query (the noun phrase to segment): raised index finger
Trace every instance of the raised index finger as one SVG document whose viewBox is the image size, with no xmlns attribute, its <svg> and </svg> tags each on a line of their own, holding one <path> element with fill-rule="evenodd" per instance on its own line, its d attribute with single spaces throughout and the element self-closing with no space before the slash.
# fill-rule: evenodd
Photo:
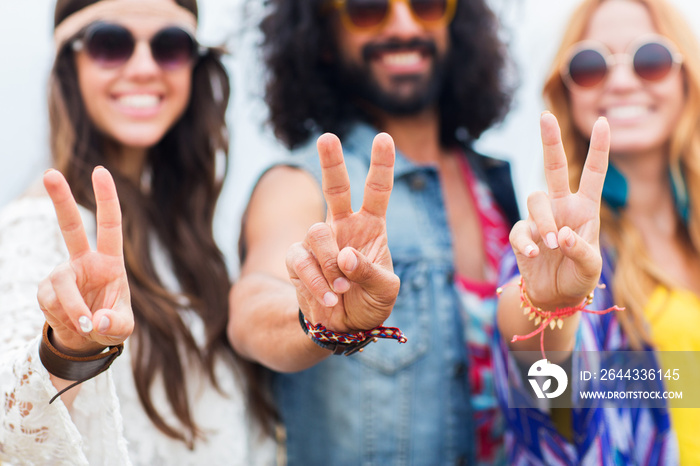
<svg viewBox="0 0 700 466">
<path fill-rule="evenodd" d="M 394 174 L 395 151 L 393 139 L 387 133 L 380 133 L 374 138 L 372 150 L 371 162 L 365 185 L 362 208 L 366 211 L 374 215 L 381 216 L 385 216 L 393 186 Z"/>
<path fill-rule="evenodd" d="M 579 193 L 599 204 L 601 198 L 608 165 L 608 161 L 610 141 L 610 129 L 606 119 L 602 117 L 595 122 L 592 131 L 589 150 L 583 170 L 579 188 Z"/>
<path fill-rule="evenodd" d="M 565 153 L 561 138 L 560 128 L 554 115 L 548 112 L 544 112 L 541 117 L 540 123 L 544 157 L 544 164 L 545 176 L 548 188 L 548 193 L 552 199 L 560 198 L 570 194 L 567 162 Z"/>
<path fill-rule="evenodd" d="M 51 169 L 46 172 L 43 177 L 43 183 L 53 203 L 60 229 L 65 243 L 71 258 L 72 259 L 90 251 L 90 247 L 76 202 L 72 195 L 69 185 L 61 173 L 56 170 Z"/>
<path fill-rule="evenodd" d="M 92 179 L 96 202 L 97 242 L 97 251 L 112 256 L 123 257 L 122 240 L 122 235 L 121 212 L 116 188 L 112 177 L 108 170 L 102 167 L 98 167 L 93 171 Z"/>
<path fill-rule="evenodd" d="M 352 214 L 350 185 L 350 181 L 344 161 L 341 144 L 337 137 L 329 132 L 319 137 L 317 144 L 320 160 L 322 172 L 322 186 L 324 195 L 329 211 L 331 218 L 336 219 L 346 217 Z"/>
</svg>

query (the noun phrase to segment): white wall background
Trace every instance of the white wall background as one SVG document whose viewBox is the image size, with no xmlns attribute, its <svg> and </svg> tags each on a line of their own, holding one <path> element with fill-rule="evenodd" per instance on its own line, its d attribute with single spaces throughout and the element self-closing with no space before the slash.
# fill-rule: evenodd
<svg viewBox="0 0 700 466">
<path fill-rule="evenodd" d="M 51 30 L 54 0 L 0 0 L 0 207 L 18 195 L 49 166 L 46 97 L 46 80 L 53 55 Z M 239 218 L 257 172 L 274 157 L 284 154 L 264 125 L 265 107 L 261 100 L 261 68 L 254 46 L 259 37 L 254 25 L 261 12 L 256 2 L 250 2 L 245 9 L 242 0 L 200 0 L 200 38 L 204 44 L 228 43 L 232 54 L 226 61 L 232 74 L 234 93 L 229 112 L 232 134 L 231 163 L 217 218 L 217 234 L 222 248 L 229 258 L 230 266 L 235 270 L 235 244 L 237 240 Z M 512 162 L 516 189 L 523 205 L 528 192 L 543 188 L 541 153 L 538 122 L 543 106 L 540 96 L 540 89 L 566 19 L 578 0 L 491 0 L 507 28 L 512 51 L 520 74 L 520 85 L 512 111 L 502 125 L 485 133 L 476 148 L 487 154 L 507 159 Z M 700 3 L 696 0 L 674 0 L 695 27 L 700 31 Z"/>
</svg>

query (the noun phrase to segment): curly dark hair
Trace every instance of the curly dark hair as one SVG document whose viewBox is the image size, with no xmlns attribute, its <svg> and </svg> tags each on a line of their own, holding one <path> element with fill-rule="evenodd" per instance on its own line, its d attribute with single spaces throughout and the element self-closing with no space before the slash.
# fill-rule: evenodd
<svg viewBox="0 0 700 466">
<path fill-rule="evenodd" d="M 370 120 L 370 116 L 350 100 L 339 79 L 337 65 L 327 59 L 329 53 L 334 53 L 335 40 L 329 15 L 322 12 L 322 4 L 327 0 L 268 0 L 270 12 L 262 21 L 264 59 L 269 73 L 266 90 L 266 100 L 270 113 L 270 120 L 276 136 L 291 149 L 305 143 L 314 131 L 332 132 L 342 137 L 354 120 Z M 499 37 L 499 22 L 484 0 L 458 0 L 455 16 L 449 27 L 451 47 L 445 61 L 446 70 L 439 97 L 439 108 L 441 123 L 441 143 L 446 146 L 454 145 L 458 139 L 458 130 L 466 131 L 468 137 L 476 139 L 487 129 L 504 117 L 510 107 L 513 91 L 505 79 L 505 69 L 509 63 L 507 49 Z"/>
</svg>

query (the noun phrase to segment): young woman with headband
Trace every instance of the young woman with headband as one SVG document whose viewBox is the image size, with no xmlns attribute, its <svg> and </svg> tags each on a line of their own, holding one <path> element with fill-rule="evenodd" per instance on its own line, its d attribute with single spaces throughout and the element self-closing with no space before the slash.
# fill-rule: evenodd
<svg viewBox="0 0 700 466">
<path fill-rule="evenodd" d="M 56 58 L 50 77 L 51 150 L 56 169 L 45 172 L 44 183 L 7 207 L 0 217 L 0 347 L 0 462 L 43 464 L 272 464 L 273 444 L 261 433 L 270 409 L 247 364 L 237 357 L 226 339 L 227 299 L 230 284 L 223 258 L 212 237 L 212 217 L 220 188 L 228 142 L 224 118 L 229 95 L 229 82 L 217 51 L 199 46 L 196 40 L 197 10 L 196 0 L 58 0 L 55 11 Z"/>
</svg>

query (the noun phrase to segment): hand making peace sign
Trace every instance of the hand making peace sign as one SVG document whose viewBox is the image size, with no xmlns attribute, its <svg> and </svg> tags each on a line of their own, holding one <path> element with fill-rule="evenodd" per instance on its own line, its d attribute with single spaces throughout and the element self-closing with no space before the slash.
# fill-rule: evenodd
<svg viewBox="0 0 700 466">
<path fill-rule="evenodd" d="M 323 192 L 328 208 L 326 222 L 312 225 L 303 242 L 296 243 L 289 248 L 286 262 L 289 276 L 295 286 L 300 307 L 309 321 L 322 324 L 333 331 L 348 332 L 371 329 L 380 325 L 389 317 L 398 293 L 400 281 L 394 273 L 386 236 L 386 213 L 393 184 L 393 173 L 395 153 L 393 141 L 389 135 L 383 133 L 376 136 L 373 142 L 370 167 L 366 180 L 362 207 L 356 212 L 352 212 L 349 176 L 345 165 L 340 142 L 336 136 L 328 134 L 319 137 L 317 145 L 321 163 Z"/>
<path fill-rule="evenodd" d="M 529 218 L 517 223 L 511 231 L 510 240 L 517 259 L 520 272 L 527 286 L 527 292 L 533 304 L 547 310 L 578 305 L 586 295 L 594 289 L 598 282 L 602 266 L 602 261 L 599 244 L 600 216 L 600 203 L 608 162 L 610 130 L 606 119 L 600 118 L 593 127 L 589 148 L 578 191 L 574 193 L 570 192 L 567 162 L 557 120 L 550 112 L 541 116 L 541 129 L 544 152 L 544 164 L 548 193 L 540 192 L 533 193 L 528 199 Z"/>
<path fill-rule="evenodd" d="M 91 176 L 96 200 L 97 246 L 95 251 L 91 250 L 77 205 L 67 182 L 60 172 L 53 170 L 46 171 L 43 179 L 45 187 L 54 205 L 60 229 L 70 256 L 67 262 L 57 266 L 39 285 L 37 298 L 48 323 L 53 329 L 53 343 L 59 350 L 71 354 L 82 354 L 95 353 L 107 346 L 115 346 L 125 341 L 133 331 L 134 321 L 123 255 L 121 213 L 115 185 L 110 173 L 104 167 L 97 167 Z"/>
</svg>

